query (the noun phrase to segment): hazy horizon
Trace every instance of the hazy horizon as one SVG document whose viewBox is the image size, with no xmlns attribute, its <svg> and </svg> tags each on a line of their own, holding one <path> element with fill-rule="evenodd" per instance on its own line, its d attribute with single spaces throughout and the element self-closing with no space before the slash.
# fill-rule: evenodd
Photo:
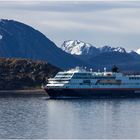
<svg viewBox="0 0 140 140">
<path fill-rule="evenodd" d="M 123 47 L 127 50 L 131 50 L 131 49 L 135 50 L 139 48 L 140 41 L 139 37 L 140 33 L 140 27 L 139 29 L 140 21 L 140 2 L 138 1 L 133 2 L 131 1 L 124 2 L 118 1 L 120 2 L 109 1 L 105 2 L 105 1 L 100 2 L 94 1 L 87 2 L 81 1 L 68 1 L 70 2 L 62 1 L 47 1 L 49 2 L 43 1 L 0 1 L 0 18 L 5 19 L 11 19 L 19 21 L 29 25 L 45 34 L 48 38 L 56 43 L 57 46 L 59 46 L 66 40 L 80 40 L 91 44 L 96 47 L 101 47 L 107 45 L 114 47 Z"/>
</svg>

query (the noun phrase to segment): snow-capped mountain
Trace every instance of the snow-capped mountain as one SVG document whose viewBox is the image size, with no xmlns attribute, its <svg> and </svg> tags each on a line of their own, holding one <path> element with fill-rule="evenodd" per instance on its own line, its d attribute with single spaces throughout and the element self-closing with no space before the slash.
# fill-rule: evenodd
<svg viewBox="0 0 140 140">
<path fill-rule="evenodd" d="M 97 49 L 93 46 L 91 44 L 83 42 L 79 40 L 67 40 L 69 41 L 64 41 L 64 42 L 61 47 L 61 49 L 70 54 L 75 55 L 91 55 L 97 51 Z"/>
<path fill-rule="evenodd" d="M 114 47 L 116 48 L 108 46 L 103 46 L 105 47 L 99 48 L 101 53 L 109 52 L 113 52 L 126 53 L 126 50 L 124 48 L 120 47 Z"/>
<path fill-rule="evenodd" d="M 67 40 L 69 41 L 64 41 L 64 42 L 61 47 L 61 49 L 70 54 L 75 55 L 82 55 L 80 56 L 85 55 L 97 55 L 103 53 L 109 52 L 113 52 L 126 53 L 126 50 L 124 48 L 120 47 L 114 47 L 106 46 L 99 48 L 97 48 L 92 45 L 88 43 L 82 42 L 84 41 L 76 40 Z"/>
</svg>

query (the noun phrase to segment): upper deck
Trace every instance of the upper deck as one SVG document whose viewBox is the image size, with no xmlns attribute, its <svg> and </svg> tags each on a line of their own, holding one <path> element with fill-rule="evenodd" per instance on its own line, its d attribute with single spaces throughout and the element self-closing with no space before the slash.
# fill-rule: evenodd
<svg viewBox="0 0 140 140">
<path fill-rule="evenodd" d="M 105 68 L 103 72 L 97 71 L 99 72 L 93 72 L 93 71 L 91 68 L 89 71 L 85 69 L 77 67 L 75 69 L 71 69 L 67 71 L 59 72 L 57 74 L 54 78 L 50 78 L 48 81 L 48 82 L 47 86 L 52 87 L 64 87 L 68 88 L 72 87 L 79 88 L 90 88 L 102 86 L 102 87 L 106 86 L 113 86 L 118 88 L 132 86 L 140 86 L 140 75 L 128 75 L 118 72 L 107 72 Z"/>
</svg>

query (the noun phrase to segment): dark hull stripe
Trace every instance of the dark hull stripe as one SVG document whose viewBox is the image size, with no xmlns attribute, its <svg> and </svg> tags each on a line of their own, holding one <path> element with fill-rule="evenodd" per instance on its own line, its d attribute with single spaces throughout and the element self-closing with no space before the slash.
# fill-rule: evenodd
<svg viewBox="0 0 140 140">
<path fill-rule="evenodd" d="M 53 98 L 62 97 L 84 97 L 84 98 L 89 97 L 93 97 L 108 96 L 112 96 L 110 97 L 114 96 L 116 97 L 119 96 L 140 96 L 140 89 L 116 89 L 118 90 L 114 89 L 46 89 L 48 88 L 45 89 L 49 96 Z"/>
<path fill-rule="evenodd" d="M 50 89 L 57 90 L 140 90 L 140 88 L 45 88 L 45 90 L 52 90 Z"/>
</svg>

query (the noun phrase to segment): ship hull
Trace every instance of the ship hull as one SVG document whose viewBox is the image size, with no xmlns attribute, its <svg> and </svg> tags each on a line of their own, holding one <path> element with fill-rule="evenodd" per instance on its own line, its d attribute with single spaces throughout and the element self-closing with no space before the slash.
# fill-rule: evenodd
<svg viewBox="0 0 140 140">
<path fill-rule="evenodd" d="M 140 89 L 99 89 L 101 88 L 95 89 L 67 89 L 63 88 L 63 89 L 58 88 L 60 89 L 45 88 L 45 90 L 48 94 L 50 97 L 51 98 L 57 98 L 70 97 L 74 98 L 78 97 L 83 98 L 88 98 L 105 97 L 137 97 L 139 96 L 140 98 Z"/>
</svg>

